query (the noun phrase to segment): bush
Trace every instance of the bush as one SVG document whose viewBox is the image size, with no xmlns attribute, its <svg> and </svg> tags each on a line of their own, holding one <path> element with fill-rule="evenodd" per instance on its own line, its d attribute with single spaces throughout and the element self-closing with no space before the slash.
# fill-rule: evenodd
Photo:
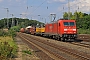
<svg viewBox="0 0 90 60">
<path fill-rule="evenodd" d="M 20 28 L 19 26 L 14 26 L 9 29 L 11 30 L 15 30 L 13 31 L 17 32 L 21 29 Z"/>
<path fill-rule="evenodd" d="M 13 49 L 14 51 L 13 47 L 9 47 L 11 46 L 7 43 L 9 42 L 0 42 L 0 59 L 3 60 L 9 60 L 9 58 L 12 58 L 14 54 L 13 53 Z"/>
<path fill-rule="evenodd" d="M 17 47 L 13 40 L 16 35 L 16 31 L 17 32 L 19 28 L 18 27 L 16 28 L 17 27 L 13 27 L 11 28 L 7 31 L 2 30 L 4 29 L 0 30 L 0 36 L 4 36 L 2 37 L 8 36 L 11 37 L 11 35 L 13 39 L 11 41 L 7 39 L 6 40 L 7 42 L 0 42 L 0 60 L 9 60 L 9 58 L 11 58 L 15 56 L 17 49 Z M 2 41 L 5 39 L 3 37 L 3 40 Z M 17 30 L 17 28 L 18 28 L 18 29 Z"/>
<path fill-rule="evenodd" d="M 78 29 L 78 34 L 90 34 L 90 29 Z"/>
<path fill-rule="evenodd" d="M 16 35 L 16 31 L 17 33 L 20 29 L 20 27 L 18 26 L 13 26 L 15 27 L 11 27 L 9 30 L 9 35 L 12 35 L 10 36 L 15 37 Z"/>
<path fill-rule="evenodd" d="M 16 31 L 14 30 L 9 30 L 9 36 L 12 36 L 14 38 L 16 35 Z"/>
</svg>

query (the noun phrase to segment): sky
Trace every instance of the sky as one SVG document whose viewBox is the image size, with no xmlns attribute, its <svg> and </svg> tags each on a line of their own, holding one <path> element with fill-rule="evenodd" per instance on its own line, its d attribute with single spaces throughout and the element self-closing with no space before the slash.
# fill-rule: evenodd
<svg viewBox="0 0 90 60">
<path fill-rule="evenodd" d="M 90 0 L 4 0 L 0 0 L 0 19 L 7 18 L 17 17 L 18 18 L 22 18 L 35 19 L 41 22 L 49 22 L 53 19 L 53 15 L 51 20 L 51 15 L 49 14 L 56 14 L 56 20 L 59 20 L 57 19 L 62 18 L 64 12 L 68 12 L 68 11 L 72 12 L 73 14 L 76 10 L 79 11 L 80 11 L 84 13 L 90 14 Z M 69 4 L 70 10 L 69 10 L 68 5 Z M 7 14 L 7 9 L 5 8 L 8 8 L 8 12 Z M 13 17 L 12 15 L 13 13 Z M 69 3 L 68 2 L 69 1 Z"/>
</svg>

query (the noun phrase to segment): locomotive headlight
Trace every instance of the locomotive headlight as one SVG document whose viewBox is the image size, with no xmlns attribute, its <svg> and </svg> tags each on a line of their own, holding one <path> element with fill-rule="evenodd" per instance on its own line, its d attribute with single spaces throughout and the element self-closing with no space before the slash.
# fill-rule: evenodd
<svg viewBox="0 0 90 60">
<path fill-rule="evenodd" d="M 73 29 L 73 31 L 76 31 L 76 29 Z"/>
<path fill-rule="evenodd" d="M 64 31 L 67 31 L 67 29 L 64 29 Z"/>
</svg>

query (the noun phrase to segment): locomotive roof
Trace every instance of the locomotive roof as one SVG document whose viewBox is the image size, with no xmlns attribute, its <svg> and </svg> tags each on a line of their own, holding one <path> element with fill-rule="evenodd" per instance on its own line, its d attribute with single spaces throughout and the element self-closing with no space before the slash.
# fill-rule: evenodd
<svg viewBox="0 0 90 60">
<path fill-rule="evenodd" d="M 57 21 L 53 21 L 49 23 L 46 23 L 46 24 L 57 23 L 58 21 L 64 21 L 67 20 L 67 21 L 71 21 L 71 20 L 68 20 L 68 19 L 58 19 Z M 73 20 L 72 21 L 73 21 Z"/>
</svg>

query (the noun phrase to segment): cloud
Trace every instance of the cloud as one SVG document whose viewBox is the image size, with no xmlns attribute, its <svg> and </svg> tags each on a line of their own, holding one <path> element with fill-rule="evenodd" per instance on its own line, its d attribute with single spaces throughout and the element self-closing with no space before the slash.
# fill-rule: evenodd
<svg viewBox="0 0 90 60">
<path fill-rule="evenodd" d="M 82 12 L 89 12 L 90 10 L 90 2 L 89 4 L 90 0 L 77 0 L 70 2 L 70 3 L 72 10 L 74 9 L 78 10 L 77 9 Z"/>
<path fill-rule="evenodd" d="M 52 1 L 59 2 L 65 2 L 65 0 L 54 0 Z"/>
<path fill-rule="evenodd" d="M 47 2 L 49 3 L 60 2 L 65 2 L 67 0 L 48 0 Z"/>
<path fill-rule="evenodd" d="M 74 1 L 70 1 L 70 12 L 75 12 L 76 10 L 79 11 L 86 13 L 90 12 L 90 2 L 89 4 L 90 0 L 72 0 Z M 61 11 L 63 10 L 63 6 L 64 6 L 64 11 L 68 11 L 68 1 L 67 3 L 62 6 L 59 7 L 58 10 Z M 53 0 L 56 1 L 61 1 L 59 0 Z M 61 0 L 63 1 L 65 0 Z"/>
</svg>

